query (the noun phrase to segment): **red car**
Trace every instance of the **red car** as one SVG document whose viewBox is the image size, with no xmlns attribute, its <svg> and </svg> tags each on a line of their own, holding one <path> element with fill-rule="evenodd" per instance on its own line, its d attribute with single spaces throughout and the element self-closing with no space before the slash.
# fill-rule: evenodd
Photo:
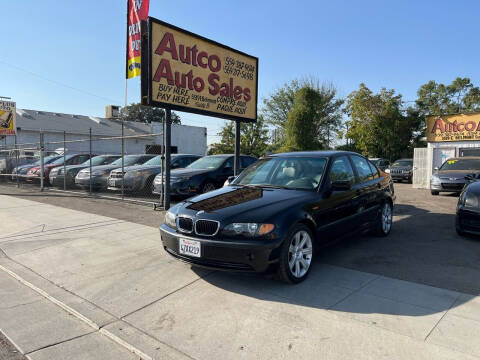
<svg viewBox="0 0 480 360">
<path fill-rule="evenodd" d="M 70 154 L 65 156 L 65 165 L 77 165 L 82 163 L 90 159 L 90 156 L 94 156 L 96 155 L 84 154 Z M 49 177 L 50 171 L 54 168 L 59 167 L 64 165 L 64 156 L 49 164 L 44 165 L 44 172 L 43 176 L 44 180 L 44 184 L 49 185 Z M 32 168 L 27 172 L 26 179 L 27 182 L 39 182 L 41 174 L 40 165 Z"/>
</svg>

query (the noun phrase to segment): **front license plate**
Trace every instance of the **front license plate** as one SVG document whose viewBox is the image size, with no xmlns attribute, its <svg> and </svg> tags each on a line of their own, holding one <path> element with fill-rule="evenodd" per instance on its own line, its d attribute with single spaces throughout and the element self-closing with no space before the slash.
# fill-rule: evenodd
<svg viewBox="0 0 480 360">
<path fill-rule="evenodd" d="M 116 181 L 113 179 L 109 179 L 109 186 L 115 187 L 116 185 Z"/>
<path fill-rule="evenodd" d="M 201 242 L 192 240 L 181 238 L 179 238 L 179 250 L 180 254 L 181 254 L 194 257 L 201 257 L 201 248 L 200 243 Z"/>
</svg>

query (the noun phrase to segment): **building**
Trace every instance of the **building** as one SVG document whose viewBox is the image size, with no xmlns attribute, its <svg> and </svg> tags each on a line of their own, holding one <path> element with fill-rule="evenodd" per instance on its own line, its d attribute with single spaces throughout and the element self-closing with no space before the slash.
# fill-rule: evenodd
<svg viewBox="0 0 480 360">
<path fill-rule="evenodd" d="M 426 133 L 427 141 L 427 148 L 419 148 L 414 150 L 414 171 L 413 186 L 419 188 L 429 188 L 430 184 L 430 178 L 436 168 L 439 168 L 447 159 L 455 157 L 472 156 L 480 156 L 480 113 L 471 113 L 467 114 L 455 114 L 440 116 L 428 116 Z"/>
<path fill-rule="evenodd" d="M 90 128 L 92 135 L 92 152 L 96 154 L 111 153 L 122 153 L 121 138 L 111 139 L 104 139 L 111 137 L 120 137 L 122 133 L 122 121 L 116 118 L 104 118 L 89 116 L 58 113 L 33 110 L 17 109 L 16 114 L 16 144 L 28 144 L 21 147 L 33 147 L 38 146 L 40 139 L 40 133 L 43 131 L 46 150 L 55 150 L 63 147 L 64 132 L 67 141 L 75 140 L 75 142 L 68 142 L 65 147 L 68 152 L 88 152 L 90 145 L 89 136 Z M 125 148 L 125 153 L 129 154 L 140 153 L 160 153 L 163 142 L 162 123 L 154 123 L 124 122 Z M 205 127 L 200 127 L 172 124 L 171 153 L 185 153 L 205 155 L 207 148 L 207 131 Z M 8 136 L 0 141 L 0 145 L 11 147 L 15 144 L 15 136 Z"/>
</svg>

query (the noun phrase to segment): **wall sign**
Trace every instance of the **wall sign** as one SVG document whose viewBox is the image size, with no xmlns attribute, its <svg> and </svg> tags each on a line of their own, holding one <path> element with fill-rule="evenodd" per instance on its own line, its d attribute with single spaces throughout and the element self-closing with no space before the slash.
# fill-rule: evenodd
<svg viewBox="0 0 480 360">
<path fill-rule="evenodd" d="M 16 128 L 15 124 L 16 116 L 16 103 L 9 101 L 0 101 L 0 135 L 16 135 Z"/>
<path fill-rule="evenodd" d="M 439 116 L 431 116 L 427 118 L 427 141 L 430 142 L 466 141 L 473 140 L 480 140 L 480 113 L 473 113 L 471 114 L 462 114 Z"/>
<path fill-rule="evenodd" d="M 250 121 L 256 121 L 257 114 L 258 58 L 246 54 L 200 36 L 153 18 L 149 17 L 148 28 L 148 44 L 142 43 L 142 47 L 147 46 L 149 60 L 147 65 L 142 60 L 142 69 L 147 66 L 146 71 L 142 71 L 142 98 L 149 105 L 235 120 Z"/>
</svg>

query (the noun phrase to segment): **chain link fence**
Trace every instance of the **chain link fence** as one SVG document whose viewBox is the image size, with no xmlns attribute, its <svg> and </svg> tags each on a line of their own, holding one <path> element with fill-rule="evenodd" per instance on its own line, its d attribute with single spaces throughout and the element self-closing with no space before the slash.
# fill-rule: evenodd
<svg viewBox="0 0 480 360">
<path fill-rule="evenodd" d="M 162 137 L 161 133 L 104 137 L 92 135 L 91 128 L 89 134 L 84 136 L 63 134 L 63 140 L 59 140 L 58 134 L 54 139 L 49 139 L 47 134 L 40 133 L 38 142 L 9 145 L 0 145 L 0 182 L 12 186 L 37 189 L 41 191 L 60 191 L 68 193 L 88 195 L 94 197 L 128 201 L 153 205 L 154 209 L 162 209 L 164 202 L 164 146 L 156 145 Z M 199 156 L 179 154 L 175 159 L 182 162 L 182 167 L 199 158 Z"/>
</svg>

